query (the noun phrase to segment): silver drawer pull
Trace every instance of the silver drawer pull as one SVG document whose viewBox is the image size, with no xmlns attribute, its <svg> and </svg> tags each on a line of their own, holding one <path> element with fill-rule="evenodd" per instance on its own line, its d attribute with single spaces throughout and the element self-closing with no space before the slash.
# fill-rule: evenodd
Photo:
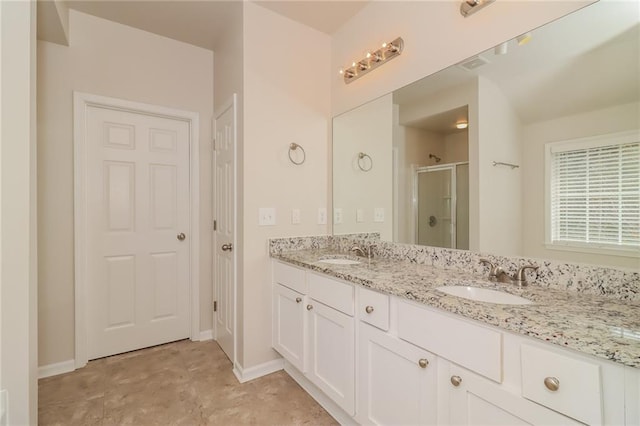
<svg viewBox="0 0 640 426">
<path fill-rule="evenodd" d="M 312 311 L 313 307 L 310 303 L 309 305 L 307 305 L 306 309 L 310 311 L 311 309 Z"/>
<path fill-rule="evenodd" d="M 462 378 L 459 376 L 453 375 L 455 376 L 451 376 L 450 382 L 451 380 L 452 385 L 458 387 L 462 382 Z"/>
<path fill-rule="evenodd" d="M 428 366 L 429 362 L 427 359 L 419 359 L 418 364 L 421 368 L 426 368 Z"/>
<path fill-rule="evenodd" d="M 296 303 L 301 303 L 302 299 L 303 298 L 298 297 L 295 299 Z"/>
<path fill-rule="evenodd" d="M 544 385 L 545 385 L 547 389 L 554 392 L 558 390 L 560 385 L 559 380 L 555 377 L 546 377 L 544 380 Z"/>
<path fill-rule="evenodd" d="M 374 310 L 373 306 L 366 306 L 365 310 L 367 314 L 371 314 Z"/>
</svg>

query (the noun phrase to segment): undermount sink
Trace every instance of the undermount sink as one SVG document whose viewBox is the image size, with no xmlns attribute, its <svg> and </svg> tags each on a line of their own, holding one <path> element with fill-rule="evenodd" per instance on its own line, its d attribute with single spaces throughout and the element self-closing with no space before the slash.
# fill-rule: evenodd
<svg viewBox="0 0 640 426">
<path fill-rule="evenodd" d="M 317 261 L 321 263 L 322 263 L 338 265 L 351 265 L 360 264 L 361 262 L 348 257 L 332 257 L 330 258 L 323 258 Z"/>
<path fill-rule="evenodd" d="M 442 286 L 435 289 L 447 294 L 471 300 L 499 304 L 504 304 L 523 305 L 532 304 L 533 302 L 525 298 L 500 291 L 476 287 L 466 286 Z"/>
</svg>

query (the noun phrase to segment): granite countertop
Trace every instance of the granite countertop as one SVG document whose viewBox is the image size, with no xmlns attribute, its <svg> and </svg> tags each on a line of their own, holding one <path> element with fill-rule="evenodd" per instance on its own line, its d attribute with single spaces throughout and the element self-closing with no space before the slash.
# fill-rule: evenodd
<svg viewBox="0 0 640 426">
<path fill-rule="evenodd" d="M 434 307 L 513 332 L 529 336 L 567 348 L 640 369 L 640 303 L 537 286 L 533 283 L 525 287 L 487 281 L 486 277 L 469 272 L 447 269 L 378 257 L 371 260 L 360 257 L 361 263 L 354 265 L 337 265 L 318 262 L 321 258 L 336 257 L 347 254 L 330 249 L 288 251 L 271 255 L 275 259 L 325 274 L 374 290 Z M 448 295 L 435 289 L 444 285 L 468 285 L 502 291 L 529 299 L 534 304 L 526 305 L 502 305 L 475 301 Z"/>
</svg>

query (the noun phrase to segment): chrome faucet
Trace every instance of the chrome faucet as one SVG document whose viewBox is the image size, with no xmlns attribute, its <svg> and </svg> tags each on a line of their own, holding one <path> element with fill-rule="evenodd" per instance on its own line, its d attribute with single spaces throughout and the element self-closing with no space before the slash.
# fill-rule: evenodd
<svg viewBox="0 0 640 426">
<path fill-rule="evenodd" d="M 513 283 L 521 287 L 528 284 L 525 271 L 528 269 L 536 270 L 540 267 L 537 265 L 526 265 L 519 267 L 515 275 L 511 276 L 501 267 L 488 260 L 489 259 L 484 259 L 480 259 L 480 263 L 488 265 L 490 269 L 488 279 L 491 281 L 505 283 Z"/>
<path fill-rule="evenodd" d="M 378 246 L 374 244 L 370 244 L 372 245 L 369 245 L 366 252 L 363 249 L 356 245 L 351 248 L 351 251 L 362 257 L 366 257 L 370 260 L 374 257 L 374 253 L 372 249 L 377 247 Z"/>
</svg>

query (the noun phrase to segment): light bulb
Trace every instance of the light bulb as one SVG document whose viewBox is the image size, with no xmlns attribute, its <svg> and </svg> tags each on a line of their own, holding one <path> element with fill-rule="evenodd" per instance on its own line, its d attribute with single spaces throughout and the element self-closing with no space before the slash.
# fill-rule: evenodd
<svg viewBox="0 0 640 426">
<path fill-rule="evenodd" d="M 456 123 L 456 128 L 459 129 L 466 129 L 468 127 L 468 123 L 465 121 L 461 121 Z"/>
</svg>

